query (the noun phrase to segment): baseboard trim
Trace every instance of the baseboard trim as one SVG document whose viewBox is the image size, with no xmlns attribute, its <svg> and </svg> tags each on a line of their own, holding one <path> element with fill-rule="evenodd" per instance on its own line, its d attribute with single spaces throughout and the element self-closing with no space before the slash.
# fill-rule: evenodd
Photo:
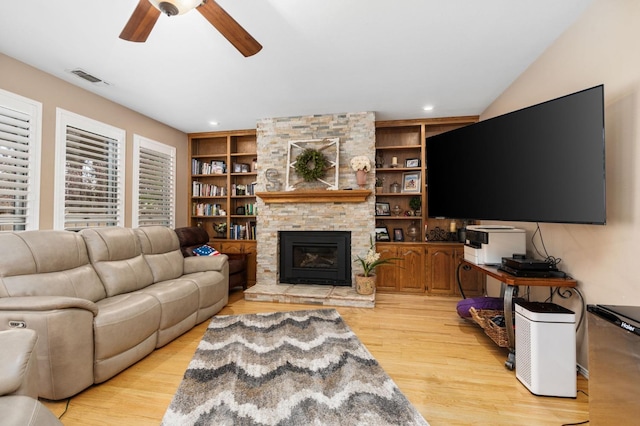
<svg viewBox="0 0 640 426">
<path fill-rule="evenodd" d="M 589 373 L 588 370 L 581 365 L 579 364 L 577 364 L 577 369 L 578 373 L 585 377 L 588 381 L 589 377 Z"/>
</svg>

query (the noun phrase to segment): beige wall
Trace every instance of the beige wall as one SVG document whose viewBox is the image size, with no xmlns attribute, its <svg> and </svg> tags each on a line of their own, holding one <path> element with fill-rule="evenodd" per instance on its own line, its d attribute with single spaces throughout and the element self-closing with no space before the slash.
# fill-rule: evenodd
<svg viewBox="0 0 640 426">
<path fill-rule="evenodd" d="M 640 250 L 640 171 L 640 153 L 639 146 L 640 124 L 640 56 L 638 52 L 640 38 L 640 4 L 637 0 L 595 0 L 580 19 L 569 29 L 480 116 L 484 119 L 603 83 L 605 87 L 605 105 L 607 220 L 607 226 L 541 224 L 546 246 L 551 255 L 562 258 L 561 268 L 578 280 L 580 289 L 589 304 L 640 305 L 640 279 L 638 254 Z M 579 334 L 578 351 L 578 363 L 584 367 L 588 366 L 587 341 L 584 331 Z M 573 301 L 557 301 L 578 311 L 579 306 L 574 296 Z M 535 224 L 514 224 L 527 228 L 530 236 Z M 548 293 L 538 295 L 544 298 Z"/>
<path fill-rule="evenodd" d="M 56 107 L 126 130 L 126 189 L 125 210 L 126 226 L 131 226 L 132 189 L 132 150 L 134 133 L 149 139 L 176 147 L 177 160 L 176 227 L 187 225 L 188 196 L 187 191 L 187 135 L 181 132 L 92 93 L 45 73 L 0 53 L 0 88 L 43 103 L 42 156 L 40 202 L 40 229 L 51 229 L 53 225 L 53 210 Z"/>
</svg>

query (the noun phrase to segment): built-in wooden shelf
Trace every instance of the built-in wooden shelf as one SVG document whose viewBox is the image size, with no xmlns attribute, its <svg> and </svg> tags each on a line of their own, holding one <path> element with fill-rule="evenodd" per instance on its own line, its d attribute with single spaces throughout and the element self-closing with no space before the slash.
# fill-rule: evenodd
<svg viewBox="0 0 640 426">
<path fill-rule="evenodd" d="M 266 203 L 329 203 L 333 202 L 338 203 L 357 203 L 366 201 L 367 197 L 372 193 L 370 190 L 359 190 L 309 190 L 287 191 L 261 192 L 257 192 L 256 196 L 260 197 Z"/>
</svg>

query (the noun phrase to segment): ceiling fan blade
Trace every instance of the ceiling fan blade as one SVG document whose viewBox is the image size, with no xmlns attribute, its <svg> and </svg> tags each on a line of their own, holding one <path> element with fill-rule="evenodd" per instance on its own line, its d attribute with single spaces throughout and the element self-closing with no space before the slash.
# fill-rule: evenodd
<svg viewBox="0 0 640 426">
<path fill-rule="evenodd" d="M 157 9 L 147 0 L 139 0 L 139 2 L 130 18 L 119 37 L 124 40 L 135 42 L 145 42 L 156 22 L 161 12 Z"/>
<path fill-rule="evenodd" d="M 262 46 L 223 9 L 213 0 L 206 0 L 204 3 L 197 7 L 197 9 L 224 37 L 246 57 L 252 56 L 261 50 Z"/>
</svg>

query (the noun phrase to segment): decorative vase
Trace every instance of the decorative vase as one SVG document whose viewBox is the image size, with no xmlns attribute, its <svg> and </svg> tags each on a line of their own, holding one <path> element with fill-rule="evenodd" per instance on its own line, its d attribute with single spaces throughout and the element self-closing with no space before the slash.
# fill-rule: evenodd
<svg viewBox="0 0 640 426">
<path fill-rule="evenodd" d="M 357 170 L 356 173 L 356 179 L 357 183 L 361 188 L 365 187 L 366 181 L 366 172 L 363 170 Z"/>
<path fill-rule="evenodd" d="M 361 274 L 356 274 L 355 278 L 356 280 L 356 293 L 363 295 L 368 295 L 373 294 L 375 289 L 376 275 L 365 276 Z"/>
<path fill-rule="evenodd" d="M 419 230 L 417 226 L 416 221 L 412 221 L 410 225 L 408 226 L 407 231 L 407 236 L 410 238 L 412 242 L 416 242 L 419 232 Z"/>
</svg>

